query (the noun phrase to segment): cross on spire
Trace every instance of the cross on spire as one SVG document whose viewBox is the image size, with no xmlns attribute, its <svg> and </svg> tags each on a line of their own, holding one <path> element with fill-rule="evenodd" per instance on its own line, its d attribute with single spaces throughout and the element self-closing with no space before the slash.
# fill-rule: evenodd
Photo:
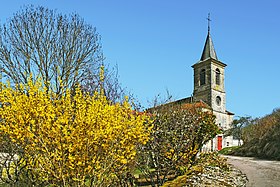
<svg viewBox="0 0 280 187">
<path fill-rule="evenodd" d="M 210 17 L 210 13 L 208 13 L 208 17 L 206 18 L 208 21 L 208 32 L 204 47 L 202 55 L 200 61 L 203 61 L 210 58 L 217 60 L 218 60 L 214 47 L 210 34 L 210 21 L 211 21 Z"/>
<path fill-rule="evenodd" d="M 206 18 L 208 21 L 208 32 L 210 32 L 210 23 L 212 20 L 210 18 L 210 13 L 208 13 L 208 18 Z"/>
</svg>

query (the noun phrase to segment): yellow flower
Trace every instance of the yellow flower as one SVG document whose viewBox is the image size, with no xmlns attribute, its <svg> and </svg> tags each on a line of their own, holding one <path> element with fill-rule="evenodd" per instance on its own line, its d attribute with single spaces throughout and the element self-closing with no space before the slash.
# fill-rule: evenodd
<svg viewBox="0 0 280 187">
<path fill-rule="evenodd" d="M 100 176 L 100 180 L 111 180 L 114 174 L 107 175 L 106 172 L 110 170 L 123 172 L 128 168 L 123 166 L 132 163 L 136 155 L 136 148 L 137 144 L 144 144 L 148 141 L 150 130 L 144 125 L 151 120 L 144 114 L 136 114 L 132 110 L 127 100 L 122 103 L 111 104 L 102 93 L 96 93 L 92 96 L 84 93 L 78 87 L 74 92 L 66 91 L 64 95 L 58 97 L 55 93 L 47 92 L 40 82 L 33 83 L 30 81 L 25 85 L 14 86 L 17 90 L 6 84 L 0 92 L 0 103 L 4 103 L 0 110 L 0 132 L 10 137 L 12 142 L 23 147 L 24 147 L 25 162 L 28 170 L 33 172 L 34 176 L 37 176 L 39 180 L 59 181 L 64 180 L 70 181 L 74 179 L 81 182 L 85 177 L 92 178 Z"/>
</svg>

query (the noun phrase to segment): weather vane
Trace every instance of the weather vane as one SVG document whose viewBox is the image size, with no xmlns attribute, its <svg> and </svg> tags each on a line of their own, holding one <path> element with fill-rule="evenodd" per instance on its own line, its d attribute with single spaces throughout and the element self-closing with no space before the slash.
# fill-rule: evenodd
<svg viewBox="0 0 280 187">
<path fill-rule="evenodd" d="M 208 18 L 206 18 L 208 21 L 208 32 L 210 32 L 210 23 L 212 20 L 210 18 L 210 13 L 208 13 Z"/>
</svg>

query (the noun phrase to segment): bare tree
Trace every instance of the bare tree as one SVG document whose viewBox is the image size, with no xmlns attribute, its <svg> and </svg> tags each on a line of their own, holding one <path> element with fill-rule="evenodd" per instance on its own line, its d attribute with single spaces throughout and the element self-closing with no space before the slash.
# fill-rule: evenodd
<svg viewBox="0 0 280 187">
<path fill-rule="evenodd" d="M 82 90 L 90 93 L 99 92 L 101 88 L 102 88 L 107 99 L 114 103 L 118 102 L 122 102 L 125 96 L 129 96 L 130 101 L 134 101 L 135 99 L 133 95 L 134 94 L 127 93 L 126 89 L 122 87 L 122 86 L 119 80 L 118 67 L 117 65 L 113 67 L 106 66 L 106 68 L 103 64 L 99 70 L 103 69 L 104 73 L 102 80 L 101 81 L 101 77 L 98 73 L 94 72 L 88 72 L 81 86 L 82 86 Z"/>
<path fill-rule="evenodd" d="M 34 81 L 40 77 L 47 88 L 51 89 L 57 93 L 62 93 L 65 89 L 74 87 L 76 83 L 82 84 L 90 74 L 96 74 L 100 66 L 103 62 L 103 58 L 100 41 L 100 37 L 95 28 L 85 23 L 83 19 L 76 14 L 72 14 L 68 16 L 60 14 L 55 11 L 42 7 L 28 6 L 19 11 L 2 26 L 0 28 L 0 60 L 2 67 L 3 76 L 15 84 L 26 83 L 31 75 Z"/>
<path fill-rule="evenodd" d="M 215 116 L 209 111 L 204 111 L 201 106 L 179 104 L 173 103 L 169 103 L 148 110 L 153 119 L 153 124 L 151 137 L 148 143 L 142 146 L 139 146 L 138 159 L 136 165 L 137 168 L 141 173 L 147 182 L 152 186 L 160 186 L 168 179 L 175 178 L 188 170 L 194 162 L 199 151 L 205 143 L 212 139 L 217 135 L 219 131 L 218 127 L 215 123 Z"/>
<path fill-rule="evenodd" d="M 253 120 L 252 117 L 249 116 L 243 117 L 238 116 L 238 118 L 233 120 L 232 124 L 231 125 L 232 127 L 224 132 L 225 136 L 233 136 L 233 138 L 238 140 L 238 146 L 241 146 L 242 134 L 243 128 L 247 126 L 252 123 Z"/>
</svg>

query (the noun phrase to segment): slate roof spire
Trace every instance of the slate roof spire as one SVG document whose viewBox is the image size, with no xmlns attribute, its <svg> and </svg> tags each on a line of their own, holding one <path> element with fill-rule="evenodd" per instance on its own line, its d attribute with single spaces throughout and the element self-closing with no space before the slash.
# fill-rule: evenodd
<svg viewBox="0 0 280 187">
<path fill-rule="evenodd" d="M 200 61 L 203 61 L 209 58 L 211 58 L 217 60 L 218 60 L 214 47 L 210 33 L 210 12 L 208 15 L 207 21 L 208 19 L 208 32 L 206 40 L 202 54 Z"/>
</svg>

